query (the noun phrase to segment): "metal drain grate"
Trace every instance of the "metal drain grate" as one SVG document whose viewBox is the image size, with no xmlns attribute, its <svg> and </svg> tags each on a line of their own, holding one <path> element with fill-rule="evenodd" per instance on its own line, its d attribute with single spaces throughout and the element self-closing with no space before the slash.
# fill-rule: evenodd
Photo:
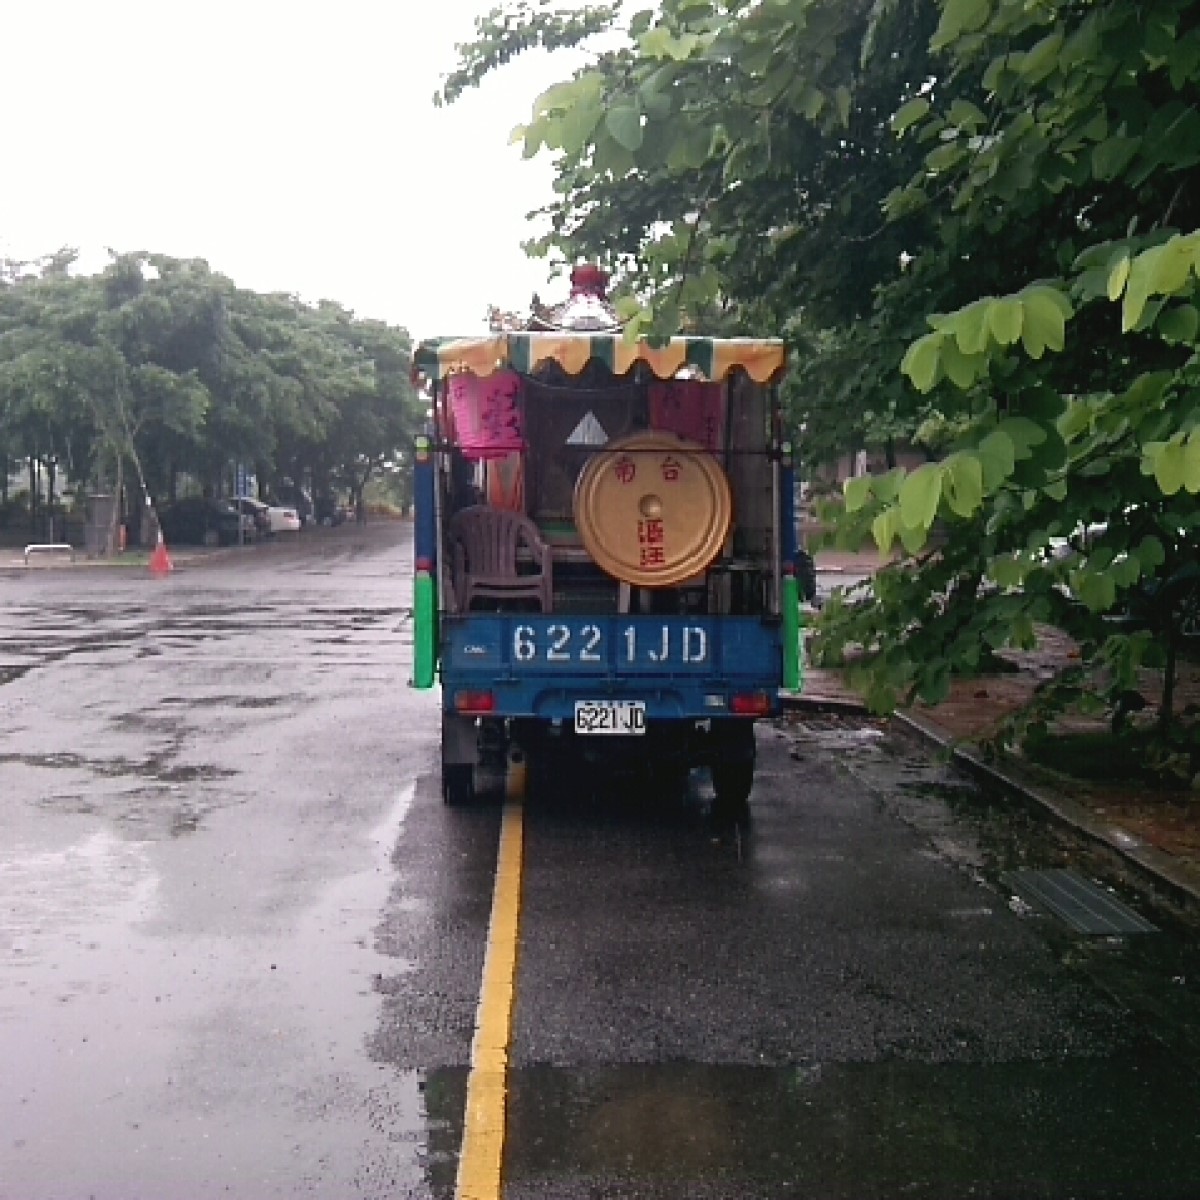
<svg viewBox="0 0 1200 1200">
<path fill-rule="evenodd" d="M 1067 869 L 1032 870 L 1024 869 L 1006 873 L 1002 878 L 1006 886 L 1024 898 L 1045 908 L 1078 932 L 1090 935 L 1116 935 L 1157 932 L 1157 928 L 1103 889 Z"/>
</svg>

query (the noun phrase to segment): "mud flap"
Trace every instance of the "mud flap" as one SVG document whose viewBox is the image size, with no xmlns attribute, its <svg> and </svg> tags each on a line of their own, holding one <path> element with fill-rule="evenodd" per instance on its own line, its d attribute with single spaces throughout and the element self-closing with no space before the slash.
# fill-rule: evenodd
<svg viewBox="0 0 1200 1200">
<path fill-rule="evenodd" d="M 478 754 L 478 732 L 475 718 L 444 712 L 442 716 L 441 743 L 441 760 L 443 766 L 466 765 L 475 766 Z"/>
</svg>

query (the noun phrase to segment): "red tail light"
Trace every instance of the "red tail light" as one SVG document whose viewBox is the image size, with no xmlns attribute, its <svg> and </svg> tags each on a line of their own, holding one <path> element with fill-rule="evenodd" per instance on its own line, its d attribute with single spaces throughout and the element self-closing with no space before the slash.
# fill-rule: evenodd
<svg viewBox="0 0 1200 1200">
<path fill-rule="evenodd" d="M 729 706 L 731 714 L 747 716 L 768 716 L 772 710 L 772 704 L 771 697 L 766 693 L 759 693 L 736 694 L 731 697 Z"/>
<path fill-rule="evenodd" d="M 454 705 L 457 712 L 466 715 L 484 715 L 495 711 L 495 696 L 489 691 L 460 691 L 455 693 Z"/>
</svg>

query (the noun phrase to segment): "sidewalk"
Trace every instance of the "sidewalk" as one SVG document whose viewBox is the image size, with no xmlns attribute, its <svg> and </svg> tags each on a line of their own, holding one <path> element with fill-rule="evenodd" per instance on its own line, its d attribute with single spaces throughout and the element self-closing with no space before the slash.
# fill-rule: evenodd
<svg viewBox="0 0 1200 1200">
<path fill-rule="evenodd" d="M 299 544 L 295 539 L 303 538 L 305 542 L 363 534 L 364 528 L 373 530 L 385 523 L 377 518 L 364 527 L 350 522 L 335 527 L 311 526 L 297 533 L 282 533 L 270 538 L 256 540 L 243 545 L 206 546 L 168 542 L 167 549 L 173 569 L 183 568 L 237 555 L 249 555 L 266 553 Z M 76 546 L 73 556 L 64 551 L 34 551 L 26 564 L 23 545 L 0 545 L 0 574 L 12 575 L 45 570 L 94 569 L 147 572 L 151 548 L 133 547 L 115 557 L 92 557 Z"/>
<path fill-rule="evenodd" d="M 0 573 L 11 575 L 56 570 L 100 569 L 147 572 L 150 551 L 135 547 L 115 557 L 91 557 L 76 547 L 73 556 L 65 551 L 34 551 L 26 561 L 23 547 L 2 546 L 0 550 Z M 173 568 L 233 553 L 250 551 L 253 547 L 214 547 L 167 547 Z"/>
<path fill-rule="evenodd" d="M 1138 780 L 1081 779 L 1032 762 L 1016 750 L 994 759 L 986 758 L 979 744 L 993 734 L 1004 717 L 1028 701 L 1038 685 L 1060 664 L 1077 654 L 1072 643 L 1060 632 L 1046 629 L 1038 652 L 1012 656 L 1015 671 L 954 681 L 948 699 L 934 707 L 919 705 L 897 713 L 893 719 L 904 730 L 925 740 L 934 751 L 947 753 L 960 768 L 1083 836 L 1097 846 L 1118 856 L 1124 865 L 1176 904 L 1200 912 L 1200 796 L 1188 789 L 1154 790 Z M 784 696 L 785 711 L 813 710 L 849 714 L 866 712 L 861 700 L 848 686 L 840 671 L 808 667 L 801 694 Z M 1177 711 L 1200 698 L 1200 665 L 1186 664 L 1180 671 Z M 1055 729 L 1078 734 L 1107 728 L 1107 718 L 1065 717 Z M 1152 701 L 1160 682 L 1147 671 L 1141 689 Z"/>
</svg>

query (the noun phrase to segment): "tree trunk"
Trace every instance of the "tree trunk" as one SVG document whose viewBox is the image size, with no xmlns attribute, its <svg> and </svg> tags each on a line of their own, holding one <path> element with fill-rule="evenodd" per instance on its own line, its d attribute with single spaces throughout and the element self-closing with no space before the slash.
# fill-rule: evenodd
<svg viewBox="0 0 1200 1200">
<path fill-rule="evenodd" d="M 1178 632 L 1176 622 L 1172 619 L 1168 619 L 1166 633 L 1166 656 L 1164 668 L 1162 701 L 1159 709 L 1158 724 L 1160 734 L 1165 738 L 1170 734 L 1173 723 L 1173 709 L 1178 667 Z"/>
<path fill-rule="evenodd" d="M 47 488 L 48 540 L 54 542 L 63 540 L 56 528 L 56 517 L 57 511 L 55 503 L 55 490 L 57 473 L 56 468 L 56 462 L 55 458 L 49 458 L 46 465 L 47 469 Z"/>
<path fill-rule="evenodd" d="M 30 455 L 28 459 L 29 497 L 29 531 L 32 536 L 36 536 L 36 530 L 38 511 L 38 490 L 37 460 L 35 455 Z"/>
<path fill-rule="evenodd" d="M 116 481 L 111 512 L 110 523 L 104 556 L 113 557 L 120 551 L 120 538 L 119 531 L 123 520 L 124 500 L 124 489 L 123 460 L 119 453 L 116 457 Z"/>
</svg>

